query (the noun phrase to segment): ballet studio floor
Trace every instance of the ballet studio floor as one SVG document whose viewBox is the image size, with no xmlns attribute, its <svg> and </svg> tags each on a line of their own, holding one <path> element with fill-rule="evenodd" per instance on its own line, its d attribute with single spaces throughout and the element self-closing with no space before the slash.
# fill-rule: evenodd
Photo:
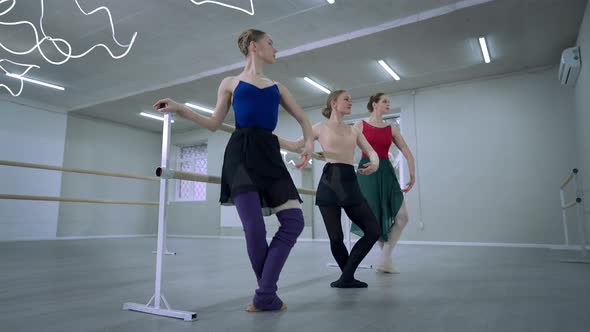
<svg viewBox="0 0 590 332">
<path fill-rule="evenodd" d="M 369 289 L 331 289 L 328 284 L 339 276 L 335 268 L 326 265 L 332 261 L 328 243 L 300 241 L 293 250 L 279 281 L 279 295 L 288 305 L 288 311 L 277 313 L 246 313 L 243 309 L 251 299 L 255 284 L 245 251 L 245 241 L 237 239 L 170 239 L 167 247 L 178 255 L 165 257 L 164 293 L 172 309 L 198 312 L 198 320 L 191 322 L 121 310 L 124 302 L 146 303 L 154 292 L 155 256 L 155 238 L 0 242 L 0 300 L 0 331 L 351 331 L 581 331 L 590 331 L 590 265 L 560 263 L 558 259 L 580 253 L 542 249 L 400 245 L 395 255 L 401 274 L 391 275 L 379 274 L 369 269 L 360 269 L 355 277 L 369 283 Z M 377 255 L 373 251 L 363 264 L 371 264 Z"/>
</svg>

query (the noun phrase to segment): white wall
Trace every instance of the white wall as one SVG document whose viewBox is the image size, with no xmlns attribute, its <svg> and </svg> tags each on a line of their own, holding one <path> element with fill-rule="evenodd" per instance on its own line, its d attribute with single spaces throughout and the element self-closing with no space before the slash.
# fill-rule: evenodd
<svg viewBox="0 0 590 332">
<path fill-rule="evenodd" d="M 565 173 L 575 165 L 576 153 L 575 149 L 573 92 L 560 86 L 556 78 L 556 68 L 531 73 L 523 73 L 420 90 L 414 95 L 410 93 L 392 96 L 392 108 L 400 107 L 402 115 L 402 133 L 417 160 L 418 183 L 406 197 L 411 219 L 402 240 L 467 242 L 497 242 L 543 244 L 559 244 L 563 242 L 560 218 L 558 187 Z M 315 238 L 326 238 L 320 215 L 316 208 L 313 229 Z M 353 114 L 365 113 L 366 99 L 354 99 Z M 311 122 L 323 121 L 319 109 L 308 111 Z M 315 186 L 318 181 L 323 163 L 314 164 Z M 285 130 L 285 136 L 297 136 Z M 419 229 L 420 221 L 424 223 L 424 229 Z"/>
<path fill-rule="evenodd" d="M 410 93 L 392 96 L 393 106 L 402 109 L 402 132 L 417 160 L 419 182 L 407 197 L 411 221 L 402 239 L 406 240 L 554 244 L 563 243 L 559 212 L 557 190 L 564 173 L 576 164 L 574 90 L 560 87 L 556 79 L 556 68 L 529 73 L 523 73 L 420 90 L 414 95 Z M 160 135 L 82 118 L 71 118 L 68 129 L 64 166 L 146 174 L 151 174 L 153 166 L 159 164 Z M 60 214 L 59 236 L 122 234 L 143 234 L 155 232 L 156 208 L 136 207 L 128 210 L 118 207 L 93 207 L 63 203 Z M 207 185 L 207 202 L 171 202 L 168 211 L 168 233 L 176 235 L 242 235 L 241 227 L 221 227 L 221 218 L 236 218 L 222 212 L 218 202 L 219 185 Z M 157 200 L 157 184 L 125 182 L 125 190 L 115 189 L 115 183 L 81 178 L 77 174 L 63 177 L 62 196 L 105 197 L 118 199 Z M 197 143 L 204 140 L 208 142 L 208 175 L 220 175 L 224 151 L 229 135 L 223 132 L 211 133 L 198 129 L 193 131 L 175 134 L 172 142 L 177 145 Z M 306 215 L 306 237 L 326 238 L 325 229 L 317 207 Z M 297 138 L 302 134 L 295 120 L 282 111 L 276 133 L 287 138 Z M 315 161 L 313 168 L 313 187 L 317 186 L 323 163 Z M 307 112 L 313 124 L 324 119 L 317 108 Z M 365 98 L 354 101 L 354 113 L 365 113 Z M 276 222 L 271 217 L 268 224 L 270 235 L 276 228 Z M 313 198 L 304 196 L 305 204 L 313 205 Z M 298 186 L 304 178 L 294 174 Z M 325 95 L 318 95 L 318 103 L 324 100 Z M 420 220 L 425 224 L 424 230 L 418 227 Z"/>
<path fill-rule="evenodd" d="M 418 240 L 529 243 L 561 243 L 563 238 L 561 233 L 558 188 L 563 176 L 575 164 L 573 103 L 572 92 L 559 86 L 556 76 L 557 67 L 540 72 L 514 75 L 509 77 L 420 91 L 416 94 L 415 107 L 416 128 L 422 211 L 421 216 L 426 228 L 420 232 L 414 227 L 410 227 L 407 237 Z M 420 216 L 414 203 L 410 215 Z"/>
<path fill-rule="evenodd" d="M 559 244 L 563 242 L 557 188 L 566 171 L 576 165 L 577 154 L 581 159 L 587 158 L 585 133 L 587 96 L 581 94 L 588 74 L 581 75 L 576 91 L 559 86 L 556 77 L 556 67 L 552 69 L 448 85 L 392 96 L 393 107 L 400 107 L 402 115 L 402 133 L 417 158 L 419 184 L 406 196 L 411 220 L 402 240 Z M 58 165 L 81 168 L 150 175 L 159 163 L 161 135 L 96 120 L 47 112 L 4 103 L 5 116 L 0 126 L 1 158 Z M 58 215 L 58 203 L 2 201 L 1 220 L 5 226 L 0 238 L 47 237 L 62 236 L 133 234 L 155 233 L 156 207 L 127 207 L 63 203 Z M 3 193 L 12 193 L 157 201 L 157 183 L 69 174 L 63 176 L 58 172 L 6 168 L 7 176 L 1 177 Z M 219 185 L 208 185 L 207 202 L 171 202 L 168 212 L 168 234 L 187 235 L 242 235 L 241 227 L 220 227 L 222 213 L 218 202 Z M 220 175 L 224 149 L 230 136 L 223 132 L 210 133 L 199 129 L 173 135 L 173 144 L 188 144 L 206 140 L 208 144 L 208 174 Z M 317 207 L 306 213 L 307 237 L 326 238 L 325 229 Z M 300 126 L 287 113 L 281 112 L 276 134 L 288 138 L 298 138 L 301 134 Z M 315 161 L 312 174 L 306 179 L 294 174 L 298 186 L 313 177 L 313 187 L 317 186 L 323 163 Z M 365 97 L 354 101 L 353 113 L 365 113 Z M 307 111 L 312 123 L 324 120 L 318 109 Z M 277 226 L 271 217 L 268 225 L 270 234 Z M 582 46 L 586 44 L 587 34 L 580 34 Z M 314 198 L 303 196 L 308 206 Z M 318 95 L 318 103 L 322 102 L 326 95 Z M 424 230 L 418 227 L 420 220 L 425 224 Z M 574 100 L 579 111 L 574 112 Z"/>
<path fill-rule="evenodd" d="M 0 159 L 4 160 L 55 165 L 62 165 L 65 140 L 65 130 L 67 122 L 66 114 L 55 113 L 20 105 L 11 101 L 0 100 Z M 55 202 L 0 200 L 0 240 L 32 239 L 41 238 L 54 238 L 56 234 L 59 203 Z M 0 177 L 0 193 L 5 194 L 60 196 L 61 172 L 1 166 L 2 175 Z"/>
<path fill-rule="evenodd" d="M 160 165 L 161 151 L 161 135 L 146 131 L 99 120 L 71 115 L 68 122 L 63 166 L 67 167 L 146 176 L 154 176 L 155 168 Z M 59 213 L 58 236 L 94 236 L 155 234 L 157 227 L 157 206 L 122 205 L 75 203 L 61 203 Z M 158 201 L 159 193 L 159 182 L 71 173 L 64 173 L 62 177 L 61 195 L 65 197 L 76 197 L 136 201 Z"/>
<path fill-rule="evenodd" d="M 588 201 L 590 198 L 590 5 L 587 5 L 583 21 L 580 28 L 577 44 L 581 47 L 582 66 L 582 70 L 575 87 L 574 93 L 575 97 L 576 137 L 578 157 L 578 166 L 581 170 L 582 179 L 585 183 L 584 188 L 586 200 L 586 211 L 590 210 L 590 204 Z M 590 219 L 587 212 L 586 219 Z"/>
</svg>

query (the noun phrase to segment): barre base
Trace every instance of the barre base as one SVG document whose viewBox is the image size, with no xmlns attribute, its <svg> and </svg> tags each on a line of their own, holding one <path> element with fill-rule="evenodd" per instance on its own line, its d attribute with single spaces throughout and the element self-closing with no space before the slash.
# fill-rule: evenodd
<svg viewBox="0 0 590 332">
<path fill-rule="evenodd" d="M 127 310 L 141 312 L 155 315 L 181 319 L 185 321 L 192 321 L 197 320 L 197 313 L 193 312 L 161 308 L 157 308 L 152 306 L 136 303 L 132 303 L 124 303 L 122 307 L 123 310 Z"/>
</svg>

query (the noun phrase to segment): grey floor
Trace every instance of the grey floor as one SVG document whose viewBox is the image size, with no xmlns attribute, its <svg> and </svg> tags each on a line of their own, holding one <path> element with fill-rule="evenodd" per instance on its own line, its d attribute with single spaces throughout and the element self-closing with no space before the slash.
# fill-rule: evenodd
<svg viewBox="0 0 590 332">
<path fill-rule="evenodd" d="M 165 295 L 173 308 L 198 312 L 198 321 L 190 322 L 120 310 L 123 302 L 146 302 L 153 293 L 155 257 L 151 252 L 156 243 L 154 238 L 97 240 L 20 242 L 0 242 L 0 331 L 327 331 L 585 331 L 590 331 L 590 265 L 563 264 L 558 262 L 558 257 L 573 253 L 538 249 L 488 248 L 424 246 L 400 246 L 396 254 L 397 263 L 402 272 L 398 275 L 383 275 L 367 269 L 357 272 L 357 278 L 369 282 L 369 288 L 360 290 L 339 290 L 330 288 L 329 283 L 337 278 L 337 271 L 325 265 L 331 261 L 328 243 L 298 242 L 281 277 L 279 294 L 290 307 L 285 313 L 247 313 L 242 310 L 250 301 L 255 281 L 245 254 L 244 242 L 240 240 L 200 239 L 171 239 L 167 247 L 178 252 L 176 257 L 166 258 Z M 376 253 L 372 252 L 366 261 L 370 264 Z"/>
</svg>

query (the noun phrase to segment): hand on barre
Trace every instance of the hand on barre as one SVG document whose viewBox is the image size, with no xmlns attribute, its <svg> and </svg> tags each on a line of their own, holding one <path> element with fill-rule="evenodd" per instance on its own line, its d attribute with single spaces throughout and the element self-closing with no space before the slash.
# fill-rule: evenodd
<svg viewBox="0 0 590 332">
<path fill-rule="evenodd" d="M 153 108 L 158 111 L 164 113 L 175 112 L 180 115 L 182 115 L 181 113 L 185 110 L 185 106 L 169 98 L 159 99 L 155 104 L 154 102 Z"/>
</svg>

